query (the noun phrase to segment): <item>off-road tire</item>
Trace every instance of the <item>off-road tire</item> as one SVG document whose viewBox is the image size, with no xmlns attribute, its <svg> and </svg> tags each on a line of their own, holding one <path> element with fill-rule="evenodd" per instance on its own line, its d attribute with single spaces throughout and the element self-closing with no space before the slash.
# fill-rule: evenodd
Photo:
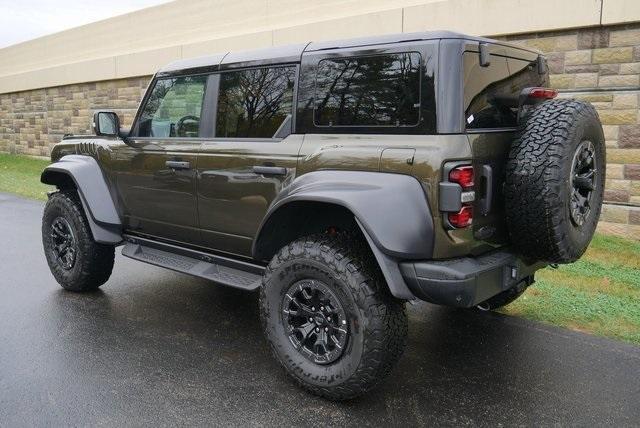
<svg viewBox="0 0 640 428">
<path fill-rule="evenodd" d="M 51 195 L 45 206 L 42 224 L 42 237 L 45 254 L 49 267 L 56 281 L 66 290 L 80 292 L 95 290 L 107 281 L 111 274 L 114 262 L 114 246 L 97 243 L 93 240 L 92 234 L 84 212 L 82 204 L 75 189 L 66 189 Z M 75 262 L 71 268 L 65 269 L 56 258 L 53 251 L 52 223 L 59 218 L 63 218 L 70 227 L 74 236 L 75 246 Z"/>
<path fill-rule="evenodd" d="M 604 189 L 605 167 L 605 146 L 603 132 L 597 112 L 592 105 L 574 100 L 565 99 L 546 101 L 535 107 L 522 122 L 518 135 L 511 147 L 506 168 L 505 187 L 506 218 L 511 241 L 518 251 L 528 259 L 559 263 L 568 263 L 577 260 L 585 251 L 593 235 L 600 215 Z M 589 199 L 590 208 L 581 225 L 577 225 L 572 218 L 571 210 L 572 182 L 574 157 L 583 142 L 591 142 L 594 149 L 595 169 L 594 188 Z"/>
<path fill-rule="evenodd" d="M 365 393 L 390 373 L 405 348 L 408 325 L 404 303 L 391 295 L 379 269 L 366 245 L 354 235 L 340 233 L 332 236 L 325 234 L 314 235 L 296 240 L 283 248 L 273 257 L 265 272 L 259 300 L 261 319 L 265 333 L 274 355 L 288 374 L 304 388 L 314 394 L 334 400 L 350 399 Z M 303 356 L 293 345 L 286 332 L 281 314 L 283 297 L 290 285 L 307 278 L 324 281 L 338 297 L 347 314 L 350 336 L 342 354 L 335 362 L 327 365 L 317 364 Z"/>
</svg>

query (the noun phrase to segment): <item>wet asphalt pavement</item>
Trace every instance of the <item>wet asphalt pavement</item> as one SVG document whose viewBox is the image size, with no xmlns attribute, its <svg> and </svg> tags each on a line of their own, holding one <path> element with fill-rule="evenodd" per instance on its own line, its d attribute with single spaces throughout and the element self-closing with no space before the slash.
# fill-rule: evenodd
<svg viewBox="0 0 640 428">
<path fill-rule="evenodd" d="M 334 403 L 308 395 L 291 382 L 270 355 L 259 325 L 256 294 L 243 292 L 136 262 L 117 255 L 113 277 L 96 293 L 76 294 L 63 291 L 50 275 L 40 246 L 40 219 L 43 204 L 0 193 L 0 426 L 173 425 L 508 425 L 594 425 L 631 426 L 640 424 L 640 347 L 633 346 L 505 316 L 435 307 L 424 303 L 409 306 L 410 330 L 407 350 L 393 374 L 368 396 L 345 403 Z"/>
</svg>

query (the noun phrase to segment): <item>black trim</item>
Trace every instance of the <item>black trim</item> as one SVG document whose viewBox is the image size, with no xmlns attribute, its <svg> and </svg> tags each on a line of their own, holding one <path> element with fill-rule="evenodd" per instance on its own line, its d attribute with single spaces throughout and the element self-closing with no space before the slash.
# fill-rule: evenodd
<svg viewBox="0 0 640 428">
<path fill-rule="evenodd" d="M 543 268 L 547 264 L 540 262 L 528 264 L 514 254 L 506 250 L 498 250 L 476 257 L 468 257 L 439 261 L 400 262 L 400 270 L 408 286 L 415 295 L 422 300 L 437 304 L 455 307 L 472 307 L 503 291 L 513 287 L 522 281 L 531 281 L 536 270 Z"/>
<path fill-rule="evenodd" d="M 266 267 L 252 263 L 218 255 L 181 246 L 128 234 L 123 234 L 124 241 L 134 244 L 140 244 L 149 247 L 207 262 L 214 263 L 218 265 L 232 268 L 259 275 L 262 275 Z"/>
</svg>

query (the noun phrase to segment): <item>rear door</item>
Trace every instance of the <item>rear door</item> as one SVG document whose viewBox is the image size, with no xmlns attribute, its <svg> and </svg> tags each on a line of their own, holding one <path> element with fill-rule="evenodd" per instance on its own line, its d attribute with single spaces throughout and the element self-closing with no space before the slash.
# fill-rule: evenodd
<svg viewBox="0 0 640 428">
<path fill-rule="evenodd" d="M 253 238 L 270 204 L 285 185 L 293 179 L 302 140 L 302 135 L 291 135 L 294 92 L 298 65 L 271 65 L 225 71 L 215 75 L 215 137 L 203 142 L 198 160 L 197 177 L 198 214 L 203 246 L 216 250 L 250 257 Z"/>
<path fill-rule="evenodd" d="M 118 153 L 119 161 L 116 168 L 118 190 L 123 203 L 126 227 L 130 231 L 174 241 L 195 242 L 199 237 L 196 209 L 196 170 L 197 154 L 201 144 L 201 130 L 200 121 L 207 79 L 206 75 L 170 77 L 156 79 L 133 130 L 130 144 Z"/>
<path fill-rule="evenodd" d="M 548 85 L 547 74 L 538 74 L 537 55 L 531 52 L 497 45 L 490 46 L 490 60 L 488 66 L 480 66 L 478 48 L 478 43 L 469 45 L 463 56 L 463 73 L 464 118 L 473 156 L 476 195 L 473 225 L 474 235 L 478 238 L 498 244 L 506 242 L 507 236 L 502 189 L 508 152 L 516 132 L 518 98 L 521 91 L 527 87 L 544 86 Z"/>
</svg>

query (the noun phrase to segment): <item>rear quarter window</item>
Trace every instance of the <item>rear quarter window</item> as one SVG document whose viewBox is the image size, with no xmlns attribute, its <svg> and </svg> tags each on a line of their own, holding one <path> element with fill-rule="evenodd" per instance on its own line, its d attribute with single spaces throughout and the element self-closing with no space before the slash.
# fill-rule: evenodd
<svg viewBox="0 0 640 428">
<path fill-rule="evenodd" d="M 519 93 L 526 87 L 547 86 L 545 76 L 538 74 L 536 62 L 494 55 L 490 55 L 490 65 L 482 68 L 479 63 L 479 57 L 477 52 L 463 52 L 463 90 L 466 128 L 471 130 L 478 129 L 493 129 L 512 128 L 517 126 L 517 114 Z"/>
<path fill-rule="evenodd" d="M 315 86 L 314 125 L 322 127 L 384 127 L 417 126 L 420 120 L 421 93 L 421 55 L 416 52 L 344 58 L 323 59 L 318 63 Z"/>
</svg>

